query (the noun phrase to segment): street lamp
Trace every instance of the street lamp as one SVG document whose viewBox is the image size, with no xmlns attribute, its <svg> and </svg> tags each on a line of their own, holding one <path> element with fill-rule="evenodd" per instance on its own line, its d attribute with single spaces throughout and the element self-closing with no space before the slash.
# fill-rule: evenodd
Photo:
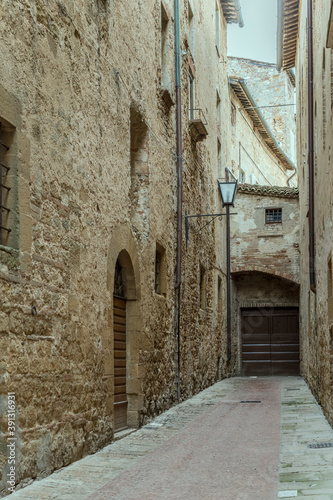
<svg viewBox="0 0 333 500">
<path fill-rule="evenodd" d="M 230 206 L 234 207 L 234 202 L 237 189 L 237 180 L 233 181 L 229 181 L 229 169 L 226 169 L 226 181 L 222 182 L 218 180 L 218 184 L 223 206 L 226 208 L 226 233 L 227 267 L 227 361 L 231 361 L 231 281 L 230 258 Z"/>
<path fill-rule="evenodd" d="M 218 180 L 218 183 L 221 197 L 222 201 L 223 207 L 227 207 L 234 206 L 234 202 L 237 189 L 237 181 L 228 181 L 222 182 Z"/>
<path fill-rule="evenodd" d="M 194 218 L 211 217 L 211 220 L 201 226 L 197 232 L 199 232 L 212 222 L 218 217 L 226 215 L 226 227 L 227 233 L 226 237 L 227 255 L 227 361 L 231 361 L 231 283 L 230 260 L 230 215 L 237 215 L 230 212 L 230 207 L 233 207 L 237 189 L 237 180 L 229 169 L 226 167 L 226 181 L 218 180 L 218 185 L 223 205 L 226 209 L 226 213 L 221 213 L 188 215 L 185 210 L 185 229 L 186 247 L 187 247 L 189 235 L 189 219 Z M 229 181 L 229 173 L 234 177 L 235 181 Z"/>
</svg>

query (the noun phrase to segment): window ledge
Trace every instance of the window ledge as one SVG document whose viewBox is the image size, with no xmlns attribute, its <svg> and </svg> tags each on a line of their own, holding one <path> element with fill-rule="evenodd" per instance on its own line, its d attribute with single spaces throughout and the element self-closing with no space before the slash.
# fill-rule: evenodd
<svg viewBox="0 0 333 500">
<path fill-rule="evenodd" d="M 268 232 L 260 233 L 256 236 L 259 238 L 277 237 L 283 237 L 284 235 L 284 233 L 278 232 L 274 232 L 266 231 Z"/>
</svg>

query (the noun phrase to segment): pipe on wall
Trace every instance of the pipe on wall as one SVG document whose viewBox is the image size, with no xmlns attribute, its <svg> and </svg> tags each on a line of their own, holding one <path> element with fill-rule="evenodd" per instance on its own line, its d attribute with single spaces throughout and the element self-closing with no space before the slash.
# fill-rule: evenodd
<svg viewBox="0 0 333 500">
<path fill-rule="evenodd" d="M 182 248 L 182 197 L 183 193 L 182 138 L 181 81 L 181 60 L 180 37 L 180 9 L 179 0 L 174 0 L 175 36 L 176 92 L 176 147 L 177 169 L 177 238 L 176 261 L 176 281 L 175 286 L 177 298 L 177 322 L 176 326 L 177 348 L 177 391 L 178 403 L 180 400 L 180 321 L 181 291 L 181 270 Z"/>
<path fill-rule="evenodd" d="M 314 206 L 314 129 L 313 106 L 313 26 L 313 7 L 312 0 L 308 0 L 307 6 L 308 38 L 308 158 L 309 180 L 309 260 L 310 288 L 315 294 L 316 290 L 315 259 L 315 229 Z"/>
<path fill-rule="evenodd" d="M 242 8 L 241 10 L 240 0 L 234 0 L 234 4 L 237 15 L 237 21 L 239 25 L 240 28 L 244 27 L 244 22 L 242 14 Z"/>
</svg>

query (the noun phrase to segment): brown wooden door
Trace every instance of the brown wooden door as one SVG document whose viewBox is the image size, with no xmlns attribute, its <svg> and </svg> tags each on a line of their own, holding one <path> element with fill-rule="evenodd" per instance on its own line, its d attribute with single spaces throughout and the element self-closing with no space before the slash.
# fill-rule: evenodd
<svg viewBox="0 0 333 500">
<path fill-rule="evenodd" d="M 298 308 L 262 308 L 258 309 L 242 309 L 242 376 L 261 375 L 299 375 L 299 322 L 298 317 L 299 313 Z"/>
<path fill-rule="evenodd" d="M 126 301 L 125 299 L 114 296 L 114 430 L 118 431 L 127 427 L 127 405 L 126 378 Z"/>
</svg>

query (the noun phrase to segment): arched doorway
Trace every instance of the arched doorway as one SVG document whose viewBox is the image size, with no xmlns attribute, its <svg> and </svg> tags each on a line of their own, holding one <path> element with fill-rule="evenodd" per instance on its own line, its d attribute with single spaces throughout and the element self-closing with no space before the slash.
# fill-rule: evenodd
<svg viewBox="0 0 333 500">
<path fill-rule="evenodd" d="M 109 327 L 103 341 L 104 365 L 104 376 L 108 384 L 107 408 L 113 421 L 113 427 L 116 432 L 125 427 L 138 428 L 140 421 L 140 417 L 144 404 L 142 382 L 145 376 L 145 370 L 140 358 L 140 351 L 146 348 L 146 341 L 142 333 L 141 290 L 140 268 L 137 248 L 130 227 L 125 224 L 120 224 L 113 232 L 111 236 L 108 251 L 107 278 L 107 289 L 110 294 L 110 307 L 108 311 Z M 118 412 L 123 405 L 122 417 L 118 418 Z M 123 370 L 114 370 L 121 367 Z M 118 345 L 119 340 L 123 345 Z M 125 403 L 118 405 L 114 403 Z"/>
<path fill-rule="evenodd" d="M 115 268 L 113 302 L 113 311 L 114 361 L 114 431 L 118 431 L 127 428 L 127 409 L 128 405 L 127 390 L 127 363 L 126 346 L 127 342 L 126 335 L 126 307 L 125 284 L 125 270 L 121 265 L 118 258 Z"/>
</svg>

